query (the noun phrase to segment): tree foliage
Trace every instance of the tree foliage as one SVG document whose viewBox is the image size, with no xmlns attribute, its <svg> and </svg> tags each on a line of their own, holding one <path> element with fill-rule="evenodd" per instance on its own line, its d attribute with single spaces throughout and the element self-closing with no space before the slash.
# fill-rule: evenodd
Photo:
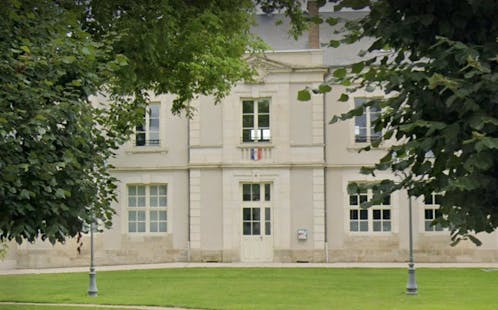
<svg viewBox="0 0 498 310">
<path fill-rule="evenodd" d="M 236 81 L 249 77 L 250 70 L 241 57 L 247 49 L 257 49 L 260 43 L 250 35 L 252 1 L 223 0 L 201 1 L 144 1 L 110 0 L 64 1 L 4 0 L 0 8 L 0 240 L 33 241 L 38 237 L 54 243 L 76 235 L 81 231 L 83 224 L 98 220 L 109 226 L 113 213 L 110 203 L 114 200 L 115 179 L 108 174 L 106 162 L 140 120 L 148 98 L 148 92 L 178 94 L 173 106 L 173 112 L 189 112 L 187 102 L 198 94 L 212 95 L 218 100 L 225 95 Z M 90 104 L 89 96 L 105 91 L 109 102 L 105 107 Z"/>
<path fill-rule="evenodd" d="M 251 72 L 242 57 L 246 51 L 259 50 L 263 45 L 250 32 L 252 21 L 251 14 L 254 4 L 249 0 L 236 1 L 232 0 L 184 1 L 167 0 L 157 1 L 131 1 L 127 0 L 97 1 L 90 1 L 91 11 L 84 15 L 83 26 L 96 40 L 111 35 L 113 52 L 124 56 L 129 64 L 116 74 L 113 93 L 139 93 L 145 90 L 161 93 L 169 93 L 178 95 L 171 110 L 176 113 L 185 112 L 190 113 L 187 102 L 200 94 L 215 96 L 216 103 L 229 92 L 234 83 L 244 78 L 250 78 Z"/>
<path fill-rule="evenodd" d="M 330 82 L 334 84 L 353 85 L 347 91 L 381 89 L 386 93 L 386 98 L 368 101 L 363 106 L 333 118 L 331 123 L 352 118 L 362 112 L 367 105 L 382 108 L 382 114 L 374 123 L 376 130 L 383 130 L 383 140 L 396 140 L 395 144 L 389 147 L 384 157 L 373 167 L 364 167 L 362 173 L 373 174 L 379 170 L 391 171 L 402 178 L 400 182 L 385 180 L 378 184 L 371 184 L 375 192 L 374 201 L 400 188 L 406 188 L 410 196 L 429 195 L 434 192 L 445 194 L 441 206 L 442 216 L 436 219 L 435 223 L 451 228 L 453 241 L 457 242 L 463 238 L 469 238 L 476 243 L 481 244 L 472 234 L 480 232 L 493 232 L 498 224 L 498 3 L 492 0 L 472 1 L 431 0 L 421 1 L 380 0 L 376 1 L 358 0 L 345 0 L 338 3 L 337 10 L 347 7 L 357 9 L 369 7 L 369 13 L 361 20 L 345 22 L 346 31 L 342 40 L 331 41 L 330 46 L 353 43 L 364 38 L 374 38 L 363 60 L 347 68 L 342 68 L 335 71 Z M 380 142 L 374 142 L 363 150 L 379 147 Z M 357 191 L 361 186 L 351 186 L 350 191 Z"/>
</svg>

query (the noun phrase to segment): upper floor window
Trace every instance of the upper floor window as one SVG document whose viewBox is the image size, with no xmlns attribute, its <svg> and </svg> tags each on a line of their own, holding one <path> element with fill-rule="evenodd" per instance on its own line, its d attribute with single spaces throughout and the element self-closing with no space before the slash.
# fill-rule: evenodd
<svg viewBox="0 0 498 310">
<path fill-rule="evenodd" d="M 441 214 L 439 208 L 441 203 L 442 195 L 434 193 L 424 198 L 424 229 L 426 232 L 435 231 L 443 231 L 443 227 L 439 224 L 433 225 L 433 221 L 437 218 L 441 218 Z"/>
<path fill-rule="evenodd" d="M 380 131 L 375 131 L 373 123 L 380 115 L 380 110 L 376 107 L 371 106 L 369 107 L 365 107 L 364 113 L 360 116 L 355 116 L 355 127 L 354 131 L 355 137 L 355 141 L 360 143 L 365 142 L 373 142 L 381 140 L 382 135 Z M 359 107 L 370 99 L 364 98 L 354 98 L 355 105 L 355 109 Z"/>
<path fill-rule="evenodd" d="M 158 232 L 167 232 L 167 184 L 156 184 L 154 185 L 128 185 L 128 232 L 133 233 L 144 233 L 149 232 L 153 233 Z"/>
<path fill-rule="evenodd" d="M 270 123 L 270 99 L 259 99 L 251 100 L 247 99 L 242 101 L 242 142 L 269 142 L 271 138 Z"/>
<path fill-rule="evenodd" d="M 361 203 L 365 202 L 372 198 L 372 194 L 371 191 L 366 191 L 358 194 L 349 195 L 349 230 L 352 232 L 389 232 L 392 230 L 391 197 L 389 196 L 385 197 L 383 201 L 380 205 L 375 205 L 369 208 L 361 208 Z"/>
<path fill-rule="evenodd" d="M 135 138 L 135 146 L 160 146 L 160 139 L 159 135 L 160 131 L 160 103 L 150 103 L 146 110 L 142 124 L 136 127 Z"/>
</svg>

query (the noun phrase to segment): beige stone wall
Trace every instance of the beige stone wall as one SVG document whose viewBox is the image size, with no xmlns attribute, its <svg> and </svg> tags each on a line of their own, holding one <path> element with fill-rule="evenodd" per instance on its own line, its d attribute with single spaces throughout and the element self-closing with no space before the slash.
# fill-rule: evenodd
<svg viewBox="0 0 498 310">
<path fill-rule="evenodd" d="M 103 233 L 96 233 L 94 241 L 94 252 L 96 265 L 140 264 L 185 261 L 186 254 L 184 249 L 174 249 L 172 245 L 172 235 L 162 237 L 156 236 L 149 236 L 137 237 L 123 234 L 119 245 L 114 249 L 108 249 L 104 246 Z M 69 239 L 64 245 L 58 244 L 53 246 L 48 243 L 40 241 L 33 245 L 23 245 L 17 251 L 16 265 L 15 268 L 40 268 L 59 267 L 88 266 L 90 261 L 90 239 L 88 235 L 85 235 L 82 240 L 83 244 L 80 253 L 78 252 L 76 239 Z"/>
<path fill-rule="evenodd" d="M 7 249 L 6 248 L 6 253 L 4 254 L 3 259 L 0 259 L 0 270 L 5 269 L 12 269 L 16 268 L 18 252 L 18 248 L 17 244 L 13 241 L 6 243 Z"/>
<path fill-rule="evenodd" d="M 364 165 L 371 165 L 378 161 L 384 152 L 383 147 L 391 142 L 383 142 L 378 150 L 373 150 L 369 152 L 360 152 L 358 151 L 367 144 L 363 143 L 355 143 L 354 136 L 354 119 L 345 121 L 325 126 L 326 132 L 326 144 L 327 148 L 326 157 L 327 166 L 332 167 L 354 167 L 358 169 Z M 379 90 L 372 92 L 359 91 L 349 95 L 349 99 L 346 103 L 337 101 L 341 93 L 345 92 L 345 87 L 339 86 L 334 86 L 331 92 L 326 94 L 326 99 L 325 118 L 327 122 L 331 120 L 334 115 L 339 115 L 348 111 L 354 107 L 354 98 L 359 97 L 365 97 L 369 98 L 382 97 L 383 93 Z"/>
<path fill-rule="evenodd" d="M 105 233 L 96 233 L 95 252 L 97 265 L 171 262 L 175 261 L 236 262 L 241 261 L 241 182 L 268 182 L 272 185 L 273 262 L 336 262 L 404 262 L 408 256 L 408 200 L 404 191 L 392 195 L 392 231 L 384 233 L 355 233 L 349 231 L 347 183 L 354 181 L 372 182 L 379 179 L 358 174 L 361 165 L 370 165 L 377 161 L 384 152 L 382 146 L 378 151 L 357 153 L 363 145 L 354 142 L 354 120 L 329 125 L 328 121 L 335 115 L 346 112 L 354 106 L 354 97 L 376 97 L 384 95 L 379 91 L 354 93 L 346 103 L 338 102 L 337 98 L 345 89 L 341 86 L 334 86 L 332 92 L 326 95 L 313 95 L 310 102 L 297 101 L 297 92 L 306 87 L 317 87 L 323 80 L 326 70 L 322 67 L 323 55 L 321 50 L 268 52 L 264 59 L 248 58 L 249 63 L 257 66 L 258 75 L 252 83 L 238 83 L 220 105 L 214 105 L 211 97 L 201 97 L 190 103 L 198 112 L 192 120 L 172 115 L 169 111 L 174 96 L 152 96 L 152 101 L 161 103 L 161 146 L 135 147 L 131 142 L 122 146 L 112 164 L 116 167 L 112 173 L 120 180 L 113 227 Z M 424 232 L 422 199 L 413 199 L 413 220 L 415 259 L 420 262 L 490 262 L 498 260 L 498 233 L 478 235 L 484 246 L 477 248 L 467 241 L 451 248 L 448 232 Z M 168 183 L 168 232 L 163 234 L 132 234 L 127 232 L 127 187 L 129 183 L 138 184 Z M 82 253 L 78 254 L 75 239 L 53 246 L 45 242 L 11 246 L 7 258 L 0 264 L 0 268 L 32 268 L 78 266 L 87 266 L 89 261 L 89 236 L 84 236 Z M 242 101 L 247 98 L 270 98 L 271 143 L 241 143 Z M 257 162 L 250 159 L 250 148 L 262 148 L 263 158 Z M 297 231 L 301 228 L 308 230 L 308 240 L 297 240 Z M 377 178 L 396 178 L 392 175 L 384 173 Z"/>
<path fill-rule="evenodd" d="M 223 248 L 223 206 L 221 202 L 223 197 L 222 180 L 222 172 L 217 168 L 216 170 L 203 170 L 201 173 L 200 214 L 201 218 L 200 225 L 201 236 L 200 241 L 200 247 L 202 250 L 202 260 L 207 261 L 222 261 L 221 253 Z"/>
<path fill-rule="evenodd" d="M 113 205 L 116 213 L 113 219 L 113 226 L 102 233 L 95 233 L 95 259 L 97 265 L 135 264 L 180 261 L 187 261 L 188 217 L 187 171 L 181 170 L 170 171 L 158 169 L 145 171 L 131 171 L 120 170 L 115 172 L 116 177 L 120 180 L 117 191 L 119 202 Z M 168 233 L 152 233 L 138 234 L 128 233 L 127 214 L 127 184 L 153 184 L 162 183 L 168 184 Z M 38 241 L 33 244 L 23 244 L 16 249 L 16 268 L 40 268 L 51 267 L 84 266 L 88 265 L 90 246 L 89 236 L 85 235 L 82 239 L 83 243 L 82 252 L 78 253 L 76 239 L 69 239 L 63 244 L 52 245 L 47 242 Z"/>
<path fill-rule="evenodd" d="M 314 236 L 313 215 L 313 169 L 301 169 L 293 169 L 291 173 L 290 200 L 291 206 L 290 210 L 291 214 L 291 226 L 289 232 L 281 232 L 284 233 L 289 233 L 291 242 L 290 248 L 303 252 L 312 252 L 314 246 L 313 241 Z M 297 229 L 306 229 L 308 232 L 308 240 L 298 240 L 297 235 Z"/>
<path fill-rule="evenodd" d="M 287 250 L 274 250 L 274 262 L 291 263 L 305 263 L 310 262 L 317 263 L 321 263 L 325 261 L 324 252 L 320 250 L 301 250 L 291 249 Z"/>
<path fill-rule="evenodd" d="M 405 192 L 395 193 L 391 196 L 392 206 L 392 233 L 377 233 L 373 232 L 367 233 L 349 232 L 348 223 L 348 196 L 346 188 L 347 184 L 352 181 L 361 181 L 372 182 L 376 179 L 359 174 L 359 167 L 328 167 L 327 172 L 327 223 L 328 233 L 327 237 L 329 248 L 328 254 L 330 262 L 403 262 L 408 260 L 409 238 L 409 226 L 408 199 Z M 424 206 L 423 199 L 412 199 L 414 255 L 417 262 L 495 262 L 498 254 L 498 233 L 487 234 L 483 233 L 476 236 L 484 243 L 479 248 L 469 241 L 463 241 L 452 248 L 449 232 L 424 232 Z M 388 174 L 380 174 L 377 178 L 393 178 Z"/>
<path fill-rule="evenodd" d="M 156 146 L 143 146 L 135 147 L 133 137 L 118 150 L 117 156 L 109 162 L 119 170 L 134 170 L 143 171 L 152 170 L 160 168 L 179 169 L 185 169 L 188 161 L 188 119 L 184 116 L 173 115 L 170 111 L 174 97 L 167 95 L 155 96 L 151 95 L 151 102 L 160 103 L 160 145 Z"/>
</svg>

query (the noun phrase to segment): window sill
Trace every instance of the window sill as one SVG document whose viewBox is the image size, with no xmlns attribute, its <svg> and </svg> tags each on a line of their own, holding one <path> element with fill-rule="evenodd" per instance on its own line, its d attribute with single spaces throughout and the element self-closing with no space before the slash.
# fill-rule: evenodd
<svg viewBox="0 0 498 310">
<path fill-rule="evenodd" d="M 441 231 L 421 231 L 420 234 L 424 236 L 449 236 L 449 230 L 445 230 Z"/>
<path fill-rule="evenodd" d="M 236 147 L 242 149 L 251 148 L 261 147 L 268 148 L 274 148 L 274 145 L 270 142 L 245 142 Z"/>
<path fill-rule="evenodd" d="M 221 148 L 224 146 L 221 144 L 216 144 L 212 145 L 190 145 L 190 149 L 202 149 L 217 148 Z"/>
<path fill-rule="evenodd" d="M 154 237 L 165 237 L 171 234 L 170 232 L 125 232 L 125 234 L 131 238 Z"/>
<path fill-rule="evenodd" d="M 157 146 L 132 146 L 125 152 L 130 153 L 164 153 L 164 154 L 168 152 L 168 148 L 167 147 Z"/>
<path fill-rule="evenodd" d="M 371 144 L 367 142 L 354 142 L 351 144 L 346 149 L 349 151 L 356 151 L 356 152 L 368 146 L 371 146 Z M 386 150 L 390 147 L 383 142 L 382 141 L 380 145 L 376 147 L 372 147 L 372 150 Z"/>
<path fill-rule="evenodd" d="M 394 235 L 394 232 L 390 231 L 391 232 L 376 232 L 372 231 L 368 232 L 360 231 L 362 232 L 347 231 L 348 235 L 353 237 L 358 236 L 358 237 L 363 236 L 390 236 Z"/>
</svg>

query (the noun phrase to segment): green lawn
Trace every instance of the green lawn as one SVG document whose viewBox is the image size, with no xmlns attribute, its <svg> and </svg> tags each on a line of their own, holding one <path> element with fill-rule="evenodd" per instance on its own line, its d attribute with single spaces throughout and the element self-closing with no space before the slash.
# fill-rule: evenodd
<svg viewBox="0 0 498 310">
<path fill-rule="evenodd" d="M 419 296 L 408 296 L 404 294 L 407 277 L 407 269 L 369 269 L 365 268 L 339 269 L 304 268 L 194 268 L 192 269 L 174 269 L 98 272 L 98 282 L 99 296 L 95 298 L 87 298 L 88 274 L 82 273 L 0 276 L 0 301 L 60 303 L 91 303 L 125 305 L 140 305 L 173 306 L 209 309 L 494 309 L 498 309 L 498 272 L 486 272 L 480 269 L 417 269 L 417 280 L 419 287 Z"/>
<path fill-rule="evenodd" d="M 115 308 L 95 307 L 71 307 L 63 306 L 65 307 L 57 306 L 33 305 L 0 305 L 0 309 L 3 310 L 130 310 L 132 309 Z"/>
</svg>

